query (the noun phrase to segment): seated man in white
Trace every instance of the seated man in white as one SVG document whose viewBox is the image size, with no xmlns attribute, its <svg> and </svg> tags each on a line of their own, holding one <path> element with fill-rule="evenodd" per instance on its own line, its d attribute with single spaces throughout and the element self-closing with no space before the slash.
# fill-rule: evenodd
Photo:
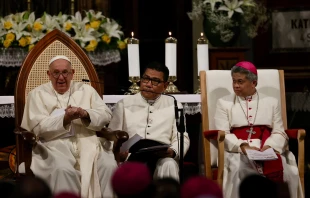
<svg viewBox="0 0 310 198">
<path fill-rule="evenodd" d="M 215 115 L 215 125 L 216 129 L 226 131 L 225 142 L 225 159 L 223 187 L 224 198 L 239 198 L 238 192 L 240 181 L 250 174 L 260 174 L 275 182 L 288 182 L 292 198 L 302 198 L 303 194 L 296 165 L 295 159 L 292 153 L 286 150 L 288 142 L 288 137 L 284 130 L 279 103 L 277 99 L 260 93 L 256 90 L 257 80 L 257 71 L 255 66 L 249 62 L 244 61 L 238 63 L 231 69 L 232 83 L 234 94 L 226 96 L 218 100 Z M 246 149 L 251 149 L 263 151 L 269 148 L 273 148 L 278 156 L 278 160 L 268 161 L 250 161 L 246 155 Z"/>
<path fill-rule="evenodd" d="M 100 130 L 110 121 L 112 113 L 95 90 L 91 86 L 81 83 L 72 81 L 74 73 L 74 69 L 72 69 L 70 60 L 65 56 L 55 56 L 50 61 L 47 73 L 51 81 L 34 89 L 29 93 L 25 107 L 21 127 L 36 134 L 40 140 L 33 149 L 31 169 L 35 175 L 44 179 L 49 185 L 54 193 L 65 191 L 74 192 L 86 198 L 99 197 L 113 197 L 113 191 L 111 187 L 110 179 L 117 166 L 113 153 L 109 148 L 102 147 L 109 144 L 105 139 L 99 140 L 95 132 Z"/>
<path fill-rule="evenodd" d="M 152 62 L 147 66 L 140 82 L 140 92 L 132 96 L 129 96 L 118 102 L 112 116 L 112 119 L 108 127 L 114 130 L 123 130 L 128 132 L 130 138 L 137 134 L 143 138 L 158 141 L 172 146 L 156 156 L 160 158 L 154 162 L 155 169 L 154 174 L 154 178 L 170 177 L 179 180 L 179 169 L 177 161 L 179 157 L 180 139 L 180 134 L 177 130 L 175 117 L 174 104 L 174 98 L 167 96 L 161 94 L 167 89 L 169 72 L 166 66 L 156 62 Z M 188 134 L 184 131 L 184 156 L 189 147 L 189 139 Z M 177 105 L 181 108 L 182 104 Z"/>
</svg>

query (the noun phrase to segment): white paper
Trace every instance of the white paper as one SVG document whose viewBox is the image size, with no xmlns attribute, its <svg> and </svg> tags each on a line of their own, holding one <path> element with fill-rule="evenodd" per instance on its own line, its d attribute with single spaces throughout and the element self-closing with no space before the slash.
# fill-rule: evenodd
<svg viewBox="0 0 310 198">
<path fill-rule="evenodd" d="M 129 72 L 129 76 L 140 76 L 140 70 L 139 53 L 139 44 L 128 44 L 128 63 L 129 69 L 128 67 Z"/>
<path fill-rule="evenodd" d="M 122 144 L 121 148 L 120 149 L 121 153 L 122 152 L 128 151 L 130 147 L 141 139 L 143 138 L 139 135 L 137 134 L 135 134 L 135 135 Z"/>
<path fill-rule="evenodd" d="M 276 154 L 272 148 L 269 148 L 262 152 L 260 151 L 250 149 L 246 149 L 246 151 L 247 155 L 250 160 L 260 160 L 265 161 L 274 160 L 278 159 L 278 158 Z"/>
<path fill-rule="evenodd" d="M 197 53 L 198 69 L 198 75 L 199 77 L 199 72 L 203 70 L 207 71 L 208 69 L 209 71 L 209 57 L 208 48 L 208 44 L 197 44 Z"/>
<path fill-rule="evenodd" d="M 177 54 L 177 50 L 176 43 L 165 43 L 165 64 L 168 68 L 169 70 L 169 76 L 177 76 L 176 73 Z"/>
</svg>

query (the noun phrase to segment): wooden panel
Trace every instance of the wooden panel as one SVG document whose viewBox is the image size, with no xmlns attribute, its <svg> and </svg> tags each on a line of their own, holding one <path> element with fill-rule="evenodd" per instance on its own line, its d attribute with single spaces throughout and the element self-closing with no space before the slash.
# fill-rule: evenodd
<svg viewBox="0 0 310 198">
<path fill-rule="evenodd" d="M 210 69 L 213 70 L 230 70 L 232 66 L 234 66 L 235 63 L 245 60 L 245 52 L 249 49 L 247 48 L 211 48 L 209 49 L 210 63 Z"/>
</svg>

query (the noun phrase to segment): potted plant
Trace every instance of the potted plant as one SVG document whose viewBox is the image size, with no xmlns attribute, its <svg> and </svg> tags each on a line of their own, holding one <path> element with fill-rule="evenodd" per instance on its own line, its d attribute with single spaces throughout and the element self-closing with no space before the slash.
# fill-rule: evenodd
<svg viewBox="0 0 310 198">
<path fill-rule="evenodd" d="M 40 17 L 35 16 L 34 12 L 30 13 L 26 11 L 21 13 L 11 14 L 0 18 L 0 54 L 3 58 L 0 58 L 0 65 L 11 64 L 10 66 L 20 65 L 28 51 L 32 49 L 35 44 L 49 32 L 56 28 L 62 31 L 69 36 L 80 45 L 83 50 L 87 53 L 94 64 L 101 64 L 105 65 L 114 62 L 120 61 L 120 51 L 126 48 L 126 43 L 124 42 L 123 33 L 121 30 L 121 26 L 115 21 L 102 15 L 103 13 L 90 10 L 85 12 L 85 17 L 82 17 L 81 12 L 76 12 L 75 15 L 68 15 L 60 13 L 56 16 L 52 16 L 47 13 Z M 11 57 L 11 55 L 17 59 L 20 61 L 15 61 Z M 1 62 L 4 58 L 6 60 Z"/>
<path fill-rule="evenodd" d="M 192 21 L 193 20 L 203 17 L 203 22 L 204 30 L 205 34 L 211 45 L 217 47 L 230 46 L 234 44 L 237 40 L 242 28 L 248 37 L 253 38 L 257 35 L 259 31 L 267 28 L 270 17 L 270 14 L 267 9 L 262 2 L 255 0 L 198 0 L 193 2 L 192 11 L 188 13 L 188 15 Z"/>
</svg>

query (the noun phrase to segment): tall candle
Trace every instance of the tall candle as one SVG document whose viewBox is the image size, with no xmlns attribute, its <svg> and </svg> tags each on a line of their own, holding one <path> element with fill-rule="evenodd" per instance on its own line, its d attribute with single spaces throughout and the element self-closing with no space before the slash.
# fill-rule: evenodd
<svg viewBox="0 0 310 198">
<path fill-rule="evenodd" d="M 128 58 L 128 62 L 129 76 L 140 76 L 140 69 L 139 52 L 139 40 L 133 37 L 134 35 L 133 31 L 132 34 L 132 38 L 128 38 L 127 42 Z"/>
<path fill-rule="evenodd" d="M 197 40 L 197 53 L 198 71 L 198 75 L 199 77 L 199 72 L 203 70 L 209 70 L 209 56 L 208 45 L 208 41 L 204 38 L 203 33 L 201 33 L 201 37 Z"/>
<path fill-rule="evenodd" d="M 171 32 L 169 32 L 169 36 L 165 41 L 165 65 L 168 67 L 169 71 L 169 76 L 176 76 L 177 64 L 177 39 L 171 37 Z"/>
</svg>

